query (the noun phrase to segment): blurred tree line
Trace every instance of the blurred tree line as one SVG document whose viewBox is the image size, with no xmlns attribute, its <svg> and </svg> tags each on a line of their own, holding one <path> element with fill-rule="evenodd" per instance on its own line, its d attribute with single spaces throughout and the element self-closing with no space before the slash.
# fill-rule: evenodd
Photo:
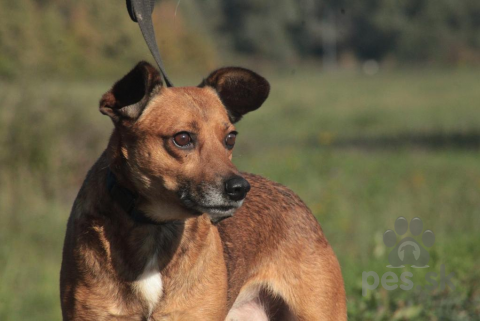
<svg viewBox="0 0 480 321">
<path fill-rule="evenodd" d="M 154 20 L 162 53 L 172 69 L 193 68 L 198 67 L 206 70 L 218 63 L 218 56 L 238 56 L 276 63 L 294 63 L 302 59 L 320 60 L 330 54 L 339 64 L 372 59 L 396 63 L 478 64 L 480 60 L 480 0 L 366 0 L 360 1 L 328 0 L 163 0 L 156 7 Z M 0 0 L 0 76 L 29 72 L 71 74 L 86 73 L 108 73 L 119 66 L 150 57 L 137 27 L 129 20 L 123 0 L 100 1 L 96 0 Z"/>
<path fill-rule="evenodd" d="M 331 0 L 198 0 L 202 7 L 207 8 L 202 12 L 205 16 L 213 9 L 218 18 L 214 23 L 212 29 L 230 41 L 231 49 L 247 55 L 261 55 L 281 60 L 299 57 L 307 57 L 318 58 L 325 54 L 325 37 L 329 36 L 324 29 L 333 29 L 338 56 L 351 55 L 360 60 L 369 59 L 380 60 L 390 58 L 402 62 L 437 62 L 446 63 L 469 62 L 479 62 L 480 54 L 480 1 L 476 0 L 365 0 L 359 1 Z"/>
</svg>

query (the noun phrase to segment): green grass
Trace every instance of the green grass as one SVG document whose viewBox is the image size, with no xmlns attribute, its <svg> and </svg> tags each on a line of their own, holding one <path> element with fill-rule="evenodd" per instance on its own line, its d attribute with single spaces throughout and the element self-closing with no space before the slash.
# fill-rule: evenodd
<svg viewBox="0 0 480 321">
<path fill-rule="evenodd" d="M 341 263 L 348 296 L 350 320 L 475 320 L 480 313 L 480 256 L 478 228 L 480 224 L 480 111 L 477 105 L 480 100 L 478 70 L 415 70 L 384 73 L 371 77 L 351 73 L 321 74 L 303 70 L 292 74 L 266 74 L 272 85 L 272 93 L 265 106 L 245 118 L 238 125 L 239 137 L 234 160 L 240 169 L 260 174 L 290 187 L 305 200 L 319 220 Z M 0 84 L 0 219 L 0 320 L 60 320 L 58 279 L 65 226 L 71 205 L 86 172 L 106 145 L 111 126 L 109 119 L 97 111 L 98 100 L 113 82 L 17 81 Z M 440 265 L 445 265 L 447 273 L 454 272 L 455 290 L 436 290 L 428 292 L 377 289 L 362 297 L 362 271 L 376 271 L 380 276 L 391 269 L 386 268 L 388 249 L 381 243 L 385 229 L 393 229 L 397 216 L 421 217 L 425 228 L 433 230 L 437 239 L 431 250 L 431 268 L 423 270 L 406 268 L 395 272 L 412 271 L 415 285 L 425 285 L 424 276 L 428 271 L 440 272 Z"/>
</svg>

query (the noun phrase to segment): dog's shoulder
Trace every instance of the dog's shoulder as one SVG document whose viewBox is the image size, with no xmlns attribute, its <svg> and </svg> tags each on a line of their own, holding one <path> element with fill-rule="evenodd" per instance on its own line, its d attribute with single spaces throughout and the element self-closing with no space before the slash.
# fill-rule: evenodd
<svg viewBox="0 0 480 321">
<path fill-rule="evenodd" d="M 266 262 L 270 262 L 275 265 L 277 261 L 281 264 L 289 257 L 303 257 L 297 252 L 314 253 L 320 256 L 328 249 L 329 245 L 318 222 L 304 202 L 291 190 L 280 184 L 254 174 L 241 173 L 250 184 L 251 188 L 243 204 L 232 217 L 224 220 L 217 225 L 224 249 L 227 264 L 229 284 L 229 300 L 233 300 L 238 294 L 243 285 L 251 276 L 258 267 Z"/>
</svg>

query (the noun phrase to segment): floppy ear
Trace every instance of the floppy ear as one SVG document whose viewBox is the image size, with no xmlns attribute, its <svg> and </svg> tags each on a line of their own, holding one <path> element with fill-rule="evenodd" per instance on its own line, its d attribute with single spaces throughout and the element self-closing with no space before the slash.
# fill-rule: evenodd
<svg viewBox="0 0 480 321">
<path fill-rule="evenodd" d="M 115 83 L 111 90 L 104 94 L 100 101 L 100 113 L 110 116 L 114 123 L 125 123 L 130 124 L 139 118 L 149 101 L 160 89 L 162 85 L 162 80 L 158 70 L 144 60 L 135 66 L 130 72 L 121 79 Z"/>
<path fill-rule="evenodd" d="M 229 67 L 219 69 L 211 73 L 198 87 L 210 86 L 216 90 L 229 115 L 230 121 L 234 123 L 240 120 L 244 114 L 257 109 L 261 106 L 268 96 L 270 90 L 270 86 L 267 80 L 259 75 L 250 70 L 238 67 Z"/>
</svg>

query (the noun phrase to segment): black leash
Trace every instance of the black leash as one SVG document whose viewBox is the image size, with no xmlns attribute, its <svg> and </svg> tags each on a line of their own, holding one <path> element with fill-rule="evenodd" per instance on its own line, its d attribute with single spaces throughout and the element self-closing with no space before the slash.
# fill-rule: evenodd
<svg viewBox="0 0 480 321">
<path fill-rule="evenodd" d="M 153 11 L 155 2 L 154 0 L 126 0 L 128 12 L 130 16 L 133 21 L 138 23 L 140 27 L 143 36 L 161 72 L 166 83 L 167 87 L 173 87 L 172 83 L 168 77 L 165 70 L 156 41 L 155 32 L 153 27 L 152 16 Z"/>
</svg>

